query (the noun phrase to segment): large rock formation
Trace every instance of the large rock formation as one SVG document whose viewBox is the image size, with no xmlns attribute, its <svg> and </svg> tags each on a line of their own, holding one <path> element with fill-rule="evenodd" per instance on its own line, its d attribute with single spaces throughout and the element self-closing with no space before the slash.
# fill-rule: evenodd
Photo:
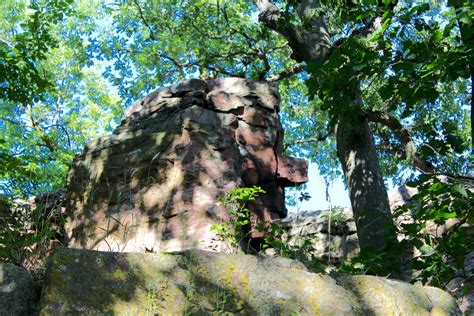
<svg viewBox="0 0 474 316">
<path fill-rule="evenodd" d="M 178 254 L 154 253 L 117 253 L 63 248 L 56 252 L 48 269 L 40 303 L 40 315 L 212 315 L 216 314 L 235 315 L 454 315 L 460 314 L 454 299 L 447 293 L 439 289 L 371 276 L 341 276 L 336 278 L 307 272 L 299 262 L 287 259 L 267 258 L 236 254 L 220 254 L 194 250 Z"/>
<path fill-rule="evenodd" d="M 76 158 L 70 171 L 68 181 L 69 200 L 68 213 L 71 217 L 66 227 L 69 238 L 69 246 L 110 251 L 173 251 L 194 248 L 226 251 L 210 230 L 212 224 L 228 220 L 225 208 L 216 206 L 216 198 L 237 187 L 261 186 L 266 192 L 251 207 L 251 226 L 248 233 L 252 237 L 261 237 L 261 233 L 254 229 L 260 223 L 285 217 L 284 187 L 307 182 L 307 164 L 304 160 L 286 157 L 282 152 L 283 131 L 278 114 L 279 93 L 270 83 L 256 82 L 235 78 L 207 80 L 190 80 L 175 86 L 157 90 L 131 107 L 126 113 L 124 119 L 111 136 L 101 138 L 87 145 L 83 153 Z"/>
</svg>

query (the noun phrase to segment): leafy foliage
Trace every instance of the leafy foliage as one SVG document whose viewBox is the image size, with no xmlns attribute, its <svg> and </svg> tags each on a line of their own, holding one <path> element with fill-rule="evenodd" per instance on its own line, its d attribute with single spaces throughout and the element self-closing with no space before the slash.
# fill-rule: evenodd
<svg viewBox="0 0 474 316">
<path fill-rule="evenodd" d="M 259 187 L 254 186 L 250 188 L 239 188 L 231 190 L 217 201 L 217 206 L 224 206 L 230 216 L 229 222 L 222 222 L 218 224 L 214 224 L 211 228 L 216 234 L 221 241 L 228 243 L 229 249 L 237 250 L 242 247 L 242 242 L 249 242 L 246 232 L 249 228 L 250 220 L 250 216 L 249 209 L 245 207 L 248 202 L 254 201 L 258 194 L 266 192 Z M 277 255 L 282 257 L 300 260 L 302 262 L 313 271 L 322 272 L 324 267 L 316 259 L 314 255 L 315 251 L 313 244 L 310 238 L 302 238 L 297 245 L 289 245 L 284 239 L 285 230 L 276 223 L 262 224 L 255 228 L 264 234 L 261 250 L 264 251 L 269 248 L 275 250 Z M 247 246 L 247 252 L 254 252 L 256 249 L 251 249 Z"/>
<path fill-rule="evenodd" d="M 101 134 L 102 126 L 110 127 L 119 120 L 121 109 L 155 87 L 194 77 L 242 76 L 255 79 L 267 79 L 292 70 L 296 64 L 286 41 L 258 23 L 256 7 L 249 1 L 232 2 L 222 1 L 125 1 L 115 4 L 80 1 L 66 6 L 66 1 L 45 2 L 32 16 L 25 2 L 7 1 L 2 4 L 5 14 L 2 26 L 6 34 L 16 34 L 20 24 L 32 24 L 19 34 L 8 38 L 9 43 L 23 43 L 28 36 L 30 45 L 40 52 L 30 55 L 43 58 L 34 64 L 49 85 L 37 84 L 42 93 L 35 93 L 34 83 L 18 79 L 23 90 L 42 97 L 44 101 L 31 103 L 35 127 L 13 94 L 5 92 L 3 99 L 12 103 L 1 117 L 6 129 L 4 135 L 18 135 L 7 139 L 1 154 L 6 166 L 21 165 L 22 176 L 2 188 L 5 192 L 29 194 L 48 190 L 63 184 L 66 164 L 85 142 Z M 334 178 L 341 175 L 332 131 L 336 114 L 345 109 L 344 100 L 359 81 L 365 100 L 365 109 L 382 110 L 397 118 L 411 131 L 421 156 L 442 171 L 454 173 L 467 171 L 470 122 L 468 118 L 467 69 L 465 65 L 471 63 L 472 47 L 462 41 L 456 22 L 459 17 L 468 27 L 472 11 L 468 2 L 444 7 L 435 2 L 425 3 L 400 2 L 390 10 L 378 6 L 376 1 L 329 1 L 323 1 L 312 17 L 324 16 L 334 36 L 335 48 L 326 64 L 308 64 L 308 72 L 282 78 L 279 83 L 282 94 L 282 113 L 289 153 L 317 162 L 321 172 Z M 373 128 L 386 175 L 401 183 L 411 168 L 408 156 L 403 153 L 403 146 L 390 129 L 378 123 Z M 376 14 L 382 14 L 381 28 L 368 37 L 351 35 L 362 29 L 364 23 Z M 300 1 L 277 1 L 285 9 L 288 22 L 297 22 L 303 27 L 311 22 L 298 20 L 293 9 Z M 35 165 L 57 176 L 53 185 L 35 169 Z M 5 67 L 21 62 L 19 58 L 9 57 Z M 308 100 L 309 91 L 319 91 L 315 100 Z M 8 153 L 5 148 L 14 148 L 14 144 L 25 144 Z M 39 33 L 32 26 L 43 22 Z M 47 144 L 54 144 L 54 152 L 50 154 Z M 26 179 L 33 180 L 34 185 L 28 185 Z M 12 173 L 1 178 L 10 180 Z M 113 94 L 118 91 L 123 101 Z M 26 147 L 30 155 L 22 155 Z M 58 118 L 50 122 L 46 118 Z M 324 139 L 319 142 L 310 139 Z"/>
<path fill-rule="evenodd" d="M 0 14 L 4 14 L 0 28 L 3 34 L 0 43 L 0 66 L 8 75 L 0 80 L 0 165 L 0 191 L 9 195 L 24 196 L 42 193 L 64 186 L 68 166 L 74 154 L 82 148 L 85 142 L 111 130 L 121 115 L 122 107 L 118 98 L 110 89 L 110 85 L 102 78 L 98 70 L 89 68 L 93 64 L 84 48 L 86 43 L 77 31 L 90 31 L 90 17 L 96 8 L 87 1 L 83 3 L 74 3 L 59 0 L 42 2 L 4 1 L 0 6 Z"/>
<path fill-rule="evenodd" d="M 406 237 L 400 244 L 408 249 L 414 249 L 414 257 L 412 263 L 412 268 L 419 272 L 412 280 L 444 287 L 456 276 L 461 277 L 466 277 L 474 271 L 464 271 L 465 259 L 470 250 L 474 249 L 474 235 L 472 229 L 474 222 L 474 195 L 472 191 L 472 183 L 466 182 L 459 178 L 428 176 L 421 176 L 409 186 L 417 187 L 418 192 L 413 198 L 413 204 L 401 206 L 394 214 L 394 216 L 401 217 L 410 213 L 412 219 L 408 222 L 399 224 L 399 234 Z M 455 275 L 461 270 L 464 275 Z"/>
<path fill-rule="evenodd" d="M 439 171 L 454 173 L 465 173 L 469 163 L 468 155 L 470 124 L 467 111 L 471 98 L 467 90 L 467 80 L 470 76 L 468 65 L 472 64 L 472 47 L 461 40 L 461 35 L 456 26 L 459 10 L 466 21 L 472 14 L 472 4 L 465 3 L 461 9 L 447 8 L 434 2 L 400 2 L 390 10 L 383 6 L 378 8 L 376 1 L 362 1 L 366 6 L 351 3 L 342 5 L 337 1 L 326 1 L 327 9 L 333 12 L 330 24 L 341 34 L 328 60 L 322 64 L 314 62 L 307 66 L 311 76 L 307 82 L 308 88 L 320 109 L 327 112 L 333 125 L 341 112 L 355 111 L 354 115 L 370 109 L 391 115 L 409 130 L 421 156 Z M 410 164 L 410 153 L 403 153 L 402 144 L 394 131 L 380 124 L 373 126 L 380 155 L 386 176 L 393 175 L 397 183 L 401 183 L 400 177 Z M 366 36 L 363 22 L 373 20 L 377 13 L 380 17 L 379 26 Z M 362 108 L 351 108 L 351 101 L 355 91 L 360 91 L 365 101 Z M 405 158 L 408 163 L 403 164 Z"/>
<path fill-rule="evenodd" d="M 211 231 L 215 232 L 217 237 L 222 241 L 227 242 L 230 249 L 237 251 L 240 247 L 246 236 L 246 231 L 250 223 L 250 215 L 249 210 L 246 206 L 248 202 L 254 201 L 258 194 L 266 192 L 259 187 L 255 186 L 251 188 L 238 188 L 230 190 L 228 193 L 218 199 L 217 206 L 223 206 L 227 212 L 230 218 L 229 222 L 225 221 L 211 226 Z"/>
<path fill-rule="evenodd" d="M 33 201 L 16 200 L 14 201 L 4 196 L 0 196 L 0 261 L 5 262 L 11 262 L 25 267 L 31 270 L 37 277 L 41 277 L 43 271 L 45 260 L 55 246 L 60 244 L 64 233 L 64 223 L 65 221 L 62 210 L 61 200 L 52 195 L 44 196 L 38 205 L 34 205 Z"/>
<path fill-rule="evenodd" d="M 279 82 L 281 94 L 281 115 L 286 131 L 287 153 L 317 162 L 320 172 L 333 178 L 341 175 L 335 147 L 334 128 L 338 114 L 388 116 L 398 127 L 373 119 L 371 124 L 385 176 L 398 184 L 415 177 L 414 158 L 425 161 L 436 171 L 462 176 L 472 170 L 472 159 L 469 155 L 472 107 L 468 78 L 473 78 L 473 3 L 466 0 L 450 0 L 446 5 L 438 1 L 323 0 L 310 16 L 303 18 L 296 14 L 300 1 L 274 1 L 284 13 L 282 24 L 292 23 L 307 31 L 315 19 L 324 17 L 332 37 L 331 53 L 324 63 L 297 64 L 286 40 L 258 22 L 258 13 L 253 1 L 230 1 L 172 0 L 101 2 L 85 0 L 18 1 L 6 0 L 0 3 L 0 122 L 0 192 L 17 196 L 29 196 L 64 186 L 68 164 L 86 142 L 112 130 L 119 121 L 123 108 L 156 87 L 178 82 L 183 79 L 234 76 Z M 382 273 L 379 262 L 389 256 L 401 255 L 414 248 L 418 251 L 412 268 L 419 270 L 416 280 L 438 285 L 446 284 L 463 260 L 462 245 L 473 246 L 468 224 L 472 226 L 472 192 L 455 177 L 446 182 L 422 175 L 415 184 L 419 187 L 416 204 L 400 209 L 396 215 L 411 214 L 412 222 L 402 223 L 398 228 L 404 239 L 383 253 L 362 256 L 349 268 L 360 272 Z M 4 222 L 0 245 L 2 259 L 23 263 L 29 250 L 40 246 L 59 227 L 46 217 L 41 220 L 33 212 L 17 214 L 14 218 L 1 217 Z M 249 192 L 239 189 L 220 201 L 227 207 L 235 225 L 224 223 L 213 228 L 235 248 L 243 238 L 242 228 L 248 225 L 248 211 L 245 205 L 260 192 L 258 187 Z M 282 231 L 275 225 L 269 225 L 264 245 L 277 249 L 280 254 L 292 257 L 299 251 L 281 242 Z M 459 221 L 440 236 L 431 236 L 426 230 L 430 223 L 440 227 L 455 219 Z M 415 152 L 408 152 L 400 134 L 408 136 L 415 146 Z M 364 100 L 357 109 L 349 106 L 355 93 Z M 309 242 L 301 240 L 302 252 L 311 251 Z"/>
<path fill-rule="evenodd" d="M 0 98 L 15 101 L 25 106 L 32 101 L 41 100 L 46 92 L 54 87 L 53 79 L 40 62 L 46 60 L 48 51 L 58 46 L 57 40 L 52 35 L 52 26 L 62 20 L 65 14 L 70 14 L 70 1 L 55 0 L 44 2 L 31 1 L 25 16 L 21 16 L 26 8 L 24 2 L 8 1 L 3 4 L 4 8 L 1 12 L 5 15 L 3 19 L 13 23 L 3 23 L 2 28 L 5 33 L 13 35 L 0 39 L 0 71 L 4 76 L 0 85 Z"/>
<path fill-rule="evenodd" d="M 474 195 L 472 178 L 420 175 L 417 180 L 407 184 L 417 189 L 417 193 L 413 196 L 410 202 L 399 207 L 393 214 L 394 220 L 398 223 L 396 232 L 399 237 L 399 242 L 390 244 L 384 252 L 374 253 L 362 253 L 349 262 L 345 262 L 336 272 L 340 273 L 389 275 L 397 270 L 392 267 L 385 269 L 379 262 L 391 260 L 395 262 L 394 258 L 403 257 L 404 264 L 399 269 L 400 276 L 409 281 L 454 290 L 450 283 L 457 279 L 460 287 L 455 293 L 458 297 L 466 294 L 463 290 L 469 290 L 469 285 L 464 282 L 473 277 L 474 270 L 466 271 L 467 256 L 472 254 L 474 247 L 473 223 Z"/>
</svg>

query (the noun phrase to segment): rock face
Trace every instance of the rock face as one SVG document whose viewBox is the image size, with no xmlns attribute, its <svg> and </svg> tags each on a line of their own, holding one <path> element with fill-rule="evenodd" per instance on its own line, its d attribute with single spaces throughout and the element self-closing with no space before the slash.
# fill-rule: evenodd
<svg viewBox="0 0 474 316">
<path fill-rule="evenodd" d="M 37 303 L 39 298 L 38 290 L 26 269 L 14 265 L 9 263 L 0 263 L 0 315 L 32 315 L 36 314 Z"/>
<path fill-rule="evenodd" d="M 283 240 L 290 245 L 300 245 L 302 238 L 310 242 L 313 250 L 311 254 L 320 261 L 324 263 L 338 264 L 344 261 L 349 260 L 359 254 L 359 247 L 356 228 L 352 213 L 350 209 L 338 209 L 333 211 L 331 218 L 331 230 L 328 229 L 328 211 L 307 211 L 291 214 L 279 223 L 284 230 Z"/>
<path fill-rule="evenodd" d="M 298 262 L 287 259 L 263 258 L 247 255 L 214 253 L 195 250 L 172 254 L 160 253 L 119 253 L 60 248 L 52 258 L 46 276 L 40 304 L 40 315 L 67 315 L 71 314 L 104 315 L 200 315 L 223 314 L 249 315 L 460 315 L 453 297 L 440 289 L 419 286 L 374 276 L 343 276 L 336 278 L 307 272 Z"/>
<path fill-rule="evenodd" d="M 156 90 L 127 111 L 124 119 L 111 136 L 101 138 L 87 145 L 83 153 L 76 157 L 68 177 L 69 204 L 67 208 L 70 219 L 66 227 L 70 247 L 84 248 L 111 251 L 173 251 L 196 248 L 226 251 L 223 245 L 210 231 L 211 225 L 229 219 L 224 207 L 216 207 L 216 199 L 231 189 L 238 187 L 261 186 L 266 192 L 250 207 L 252 225 L 248 232 L 251 237 L 261 237 L 261 233 L 254 229 L 257 224 L 287 216 L 284 201 L 284 187 L 307 182 L 307 164 L 304 160 L 286 157 L 282 152 L 283 133 L 278 113 L 279 94 L 276 88 L 266 82 L 256 82 L 235 78 L 204 80 L 191 80 L 172 87 Z"/>
<path fill-rule="evenodd" d="M 291 213 L 284 219 L 280 223 L 286 232 L 284 236 L 286 242 L 293 245 L 299 243 L 301 239 L 306 239 L 310 240 L 314 249 L 314 257 L 326 263 L 338 264 L 346 260 L 351 259 L 359 254 L 359 248 L 357 232 L 352 212 L 350 208 L 343 209 L 334 209 L 332 213 L 331 224 L 331 232 L 328 228 L 328 210 L 305 211 L 296 213 Z M 406 204 L 413 204 L 412 198 L 418 191 L 414 188 L 402 186 L 397 189 L 389 192 L 389 201 L 391 212 L 395 211 L 399 207 Z M 438 226 L 433 223 L 428 223 L 428 232 L 434 236 L 439 236 L 444 232 L 443 227 Z M 399 218 L 398 223 L 405 218 Z M 455 221 L 448 221 L 449 224 Z"/>
<path fill-rule="evenodd" d="M 308 239 L 311 243 L 314 250 L 312 255 L 319 260 L 325 263 L 339 264 L 344 261 L 349 260 L 358 255 L 360 251 L 356 227 L 351 208 L 333 209 L 331 219 L 331 230 L 328 229 L 328 210 L 323 210 L 305 211 L 291 214 L 280 222 L 285 231 L 284 240 L 291 245 L 297 245 L 301 239 Z M 413 203 L 411 197 L 417 193 L 417 189 L 403 186 L 389 193 L 389 201 L 392 212 L 399 206 L 409 203 Z"/>
</svg>

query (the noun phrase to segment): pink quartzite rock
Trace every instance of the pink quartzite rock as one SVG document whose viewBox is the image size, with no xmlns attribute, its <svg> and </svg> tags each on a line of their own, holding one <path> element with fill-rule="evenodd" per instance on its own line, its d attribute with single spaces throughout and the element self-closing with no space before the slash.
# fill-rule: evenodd
<svg viewBox="0 0 474 316">
<path fill-rule="evenodd" d="M 284 187 L 307 182 L 307 162 L 301 159 L 290 158 L 282 154 L 283 131 L 278 114 L 279 95 L 277 89 L 269 83 L 233 78 L 207 80 L 190 80 L 177 85 L 157 90 L 132 106 L 126 113 L 123 121 L 110 136 L 104 137 L 88 144 L 83 152 L 74 161 L 68 177 L 69 202 L 68 211 L 70 218 L 66 226 L 70 247 L 115 251 L 176 251 L 193 248 L 221 251 L 226 251 L 225 246 L 210 229 L 211 225 L 230 219 L 225 209 L 216 205 L 217 198 L 235 187 L 261 186 L 266 192 L 250 206 L 252 225 L 249 235 L 256 238 L 263 235 L 252 228 L 261 223 L 285 217 Z"/>
</svg>

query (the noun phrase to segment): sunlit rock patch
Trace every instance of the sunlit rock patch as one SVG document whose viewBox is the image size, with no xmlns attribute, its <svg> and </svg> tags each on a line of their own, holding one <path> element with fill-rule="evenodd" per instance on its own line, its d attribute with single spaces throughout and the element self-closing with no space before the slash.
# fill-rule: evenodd
<svg viewBox="0 0 474 316">
<path fill-rule="evenodd" d="M 160 253 L 119 253 L 60 248 L 52 258 L 46 277 L 40 304 L 40 315 L 77 314 L 154 315 L 202 315 L 225 313 L 244 315 L 429 315 L 455 315 L 460 314 L 455 301 L 450 295 L 441 290 L 373 276 L 345 276 L 337 278 L 307 272 L 300 262 L 281 258 L 265 258 L 240 254 L 221 254 L 195 250 L 172 254 Z"/>
</svg>

